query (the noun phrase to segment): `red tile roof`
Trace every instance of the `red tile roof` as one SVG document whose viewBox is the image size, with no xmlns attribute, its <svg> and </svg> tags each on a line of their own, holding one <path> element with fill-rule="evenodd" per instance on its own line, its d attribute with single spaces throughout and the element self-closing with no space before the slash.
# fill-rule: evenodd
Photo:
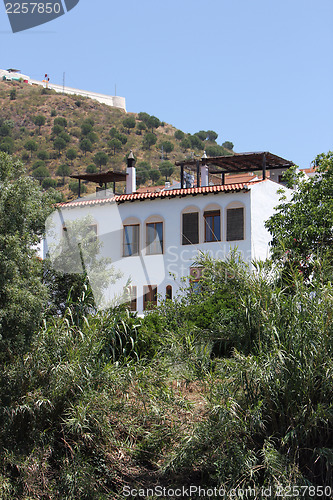
<svg viewBox="0 0 333 500">
<path fill-rule="evenodd" d="M 221 185 L 216 185 L 212 186 L 178 189 L 156 192 L 137 193 L 118 195 L 112 198 L 80 199 L 65 203 L 58 204 L 59 207 L 70 207 L 94 205 L 100 205 L 111 202 L 124 203 L 122 202 L 141 200 L 139 201 L 167 198 L 183 197 L 190 195 L 194 196 L 200 194 L 206 195 L 211 193 L 214 194 L 222 192 L 232 192 L 247 191 L 251 185 L 264 181 L 260 180 L 247 183 L 240 183 Z"/>
</svg>

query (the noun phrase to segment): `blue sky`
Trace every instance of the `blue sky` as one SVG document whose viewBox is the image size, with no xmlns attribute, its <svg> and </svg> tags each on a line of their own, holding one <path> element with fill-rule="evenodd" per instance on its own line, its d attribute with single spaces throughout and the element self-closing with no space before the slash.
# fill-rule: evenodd
<svg viewBox="0 0 333 500">
<path fill-rule="evenodd" d="M 0 32 L 1 68 L 16 67 L 33 78 L 41 79 L 46 72 L 54 83 L 62 83 L 63 71 L 66 75 L 66 85 L 113 95 L 117 84 L 117 94 L 126 97 L 128 112 L 146 111 L 186 132 L 211 129 L 219 133 L 218 144 L 231 139 L 237 152 L 267 150 L 291 160 L 302 167 L 307 167 L 317 154 L 333 149 L 333 4 L 332 0 L 205 0 L 125 0 L 118 2 L 107 0 L 80 0 L 79 4 L 64 16 L 40 27 L 12 35 L 3 2 L 0 3 Z"/>
</svg>

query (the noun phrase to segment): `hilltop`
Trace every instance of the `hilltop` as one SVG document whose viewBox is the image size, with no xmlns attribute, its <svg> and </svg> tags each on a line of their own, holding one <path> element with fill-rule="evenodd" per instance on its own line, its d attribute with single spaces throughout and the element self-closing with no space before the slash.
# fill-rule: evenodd
<svg viewBox="0 0 333 500">
<path fill-rule="evenodd" d="M 37 178 L 45 189 L 56 187 L 66 199 L 73 197 L 77 190 L 77 183 L 68 178 L 72 174 L 110 170 L 124 171 L 126 155 L 132 149 L 137 161 L 138 185 L 161 184 L 172 175 L 175 180 L 179 174 L 173 171 L 172 163 L 192 154 L 201 156 L 204 150 L 211 156 L 232 154 L 233 144 L 227 141 L 221 146 L 216 143 L 218 136 L 214 131 L 200 131 L 193 135 L 185 133 L 153 116 L 143 112 L 137 113 L 129 113 L 100 103 L 94 100 L 75 95 L 59 94 L 52 90 L 17 82 L 0 82 L 0 150 L 5 151 L 23 160 L 30 174 Z M 88 192 L 96 188 L 87 185 Z"/>
</svg>

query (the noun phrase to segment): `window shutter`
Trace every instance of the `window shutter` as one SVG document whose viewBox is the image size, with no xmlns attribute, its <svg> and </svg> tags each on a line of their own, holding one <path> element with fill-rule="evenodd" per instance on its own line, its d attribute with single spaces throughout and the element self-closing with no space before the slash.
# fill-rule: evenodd
<svg viewBox="0 0 333 500">
<path fill-rule="evenodd" d="M 183 214 L 183 221 L 182 244 L 184 245 L 192 244 L 196 244 L 199 242 L 198 219 L 198 212 L 188 213 Z"/>
<path fill-rule="evenodd" d="M 157 285 L 145 285 L 143 288 L 144 295 L 143 300 L 143 309 L 145 310 L 150 309 L 154 306 L 157 306 Z"/>
<path fill-rule="evenodd" d="M 227 209 L 227 241 L 244 240 L 244 208 L 236 208 L 234 209 Z"/>
</svg>

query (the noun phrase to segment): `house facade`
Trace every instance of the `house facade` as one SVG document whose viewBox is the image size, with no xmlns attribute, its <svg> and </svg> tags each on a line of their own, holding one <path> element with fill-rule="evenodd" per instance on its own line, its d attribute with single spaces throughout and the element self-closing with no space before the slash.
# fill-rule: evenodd
<svg viewBox="0 0 333 500">
<path fill-rule="evenodd" d="M 200 254 L 208 254 L 214 258 L 225 259 L 231 250 L 236 248 L 245 260 L 249 262 L 254 259 L 264 259 L 268 257 L 270 236 L 264 225 L 265 221 L 273 214 L 279 200 L 281 185 L 269 179 L 255 180 L 253 182 L 202 186 L 193 188 L 169 189 L 158 192 L 137 193 L 133 189 L 135 182 L 135 168 L 132 163 L 128 168 L 127 177 L 127 194 L 114 195 L 106 192 L 98 197 L 81 198 L 59 206 L 61 214 L 53 224 L 56 234 L 63 237 L 64 226 L 69 226 L 71 221 L 89 217 L 89 223 L 94 230 L 101 244 L 101 255 L 110 258 L 118 279 L 105 291 L 104 298 L 106 303 L 122 296 L 125 288 L 129 294 L 128 302 L 132 302 L 130 307 L 140 313 L 167 297 L 172 299 L 183 285 L 184 278 L 197 277 L 199 270 L 195 267 Z"/>
</svg>

